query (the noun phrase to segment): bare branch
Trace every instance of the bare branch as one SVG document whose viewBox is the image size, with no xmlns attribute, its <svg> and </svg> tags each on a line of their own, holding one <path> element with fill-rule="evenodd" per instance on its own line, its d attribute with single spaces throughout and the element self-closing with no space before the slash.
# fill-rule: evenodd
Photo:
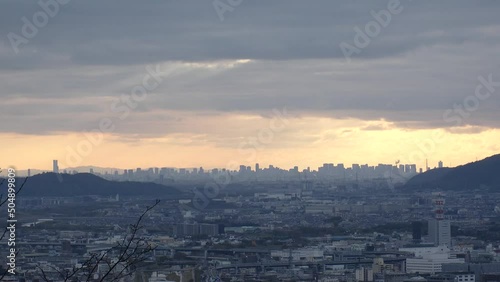
<svg viewBox="0 0 500 282">
<path fill-rule="evenodd" d="M 115 268 L 117 268 L 121 264 L 125 264 L 124 269 L 131 267 L 125 263 L 133 257 L 136 257 L 140 259 L 146 254 L 152 250 L 151 248 L 147 248 L 148 252 L 138 252 L 139 244 L 140 240 L 136 241 L 137 232 L 142 228 L 141 223 L 147 213 L 159 204 L 160 200 L 156 200 L 154 205 L 147 207 L 145 211 L 141 214 L 136 223 L 131 225 L 131 234 L 128 240 L 126 235 L 120 245 L 119 243 L 119 247 L 126 246 L 121 252 L 117 260 L 103 276 L 100 281 L 109 281 L 105 279 L 112 274 Z M 123 268 L 119 273 L 118 276 L 123 272 Z M 133 249 L 130 248 L 135 241 Z M 115 276 L 112 281 L 117 277 Z"/>
<path fill-rule="evenodd" d="M 129 225 L 130 233 L 114 246 L 100 253 L 90 253 L 90 257 L 79 267 L 74 266 L 72 270 L 62 273 L 56 270 L 66 282 L 84 272 L 83 281 L 93 281 L 93 275 L 97 272 L 99 265 L 104 263 L 108 266 L 108 270 L 100 279 L 100 281 L 117 281 L 124 277 L 132 275 L 138 265 L 147 259 L 147 255 L 155 249 L 145 238 L 139 236 L 139 231 L 145 227 L 141 224 L 148 212 L 149 212 L 159 204 L 160 200 L 156 200 L 154 205 L 146 207 L 145 211 L 141 214 L 134 224 Z M 46 273 L 39 266 L 38 268 L 42 273 L 42 279 L 47 282 L 50 281 L 47 277 Z M 116 252 L 117 259 L 113 259 Z"/>
<path fill-rule="evenodd" d="M 17 196 L 18 193 L 21 192 L 21 191 L 25 185 L 28 179 L 28 177 L 26 177 L 23 182 L 19 188 L 20 189 L 16 189 L 15 195 Z M 0 207 L 8 201 L 8 196 L 6 199 L 1 202 L 0 203 Z M 3 184 L 3 181 L 2 182 Z"/>
</svg>

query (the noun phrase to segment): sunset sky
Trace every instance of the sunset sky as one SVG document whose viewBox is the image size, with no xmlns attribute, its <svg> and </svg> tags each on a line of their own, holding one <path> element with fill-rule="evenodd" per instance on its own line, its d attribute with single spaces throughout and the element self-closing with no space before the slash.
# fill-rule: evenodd
<svg viewBox="0 0 500 282">
<path fill-rule="evenodd" d="M 59 11 L 15 52 L 11 39 L 13 33 L 22 37 L 23 16 L 32 22 L 34 13 L 44 10 L 34 1 L 4 0 L 0 12 L 0 167 L 51 169 L 53 159 L 58 159 L 61 168 L 88 165 L 123 168 L 148 167 L 230 167 L 238 164 L 267 166 L 316 168 L 324 163 L 364 164 L 393 163 L 397 160 L 423 167 L 427 158 L 432 168 L 441 159 L 446 166 L 454 166 L 500 153 L 500 22 L 498 1 L 401 1 L 400 9 L 369 43 L 347 61 L 340 47 L 343 41 L 353 46 L 357 27 L 363 29 L 374 18 L 373 13 L 386 9 L 390 1 L 302 1 L 295 0 L 263 1 L 244 0 L 219 17 L 212 1 L 118 1 L 74 0 L 59 6 Z M 151 88 L 136 100 L 130 94 L 142 88 Z"/>
</svg>

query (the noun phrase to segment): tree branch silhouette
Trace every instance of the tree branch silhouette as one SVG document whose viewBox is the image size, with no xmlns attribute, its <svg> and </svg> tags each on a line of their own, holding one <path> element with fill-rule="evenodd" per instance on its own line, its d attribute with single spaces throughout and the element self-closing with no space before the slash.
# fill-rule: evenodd
<svg viewBox="0 0 500 282">
<path fill-rule="evenodd" d="M 136 271 L 140 264 L 146 260 L 148 256 L 156 247 L 154 246 L 138 233 L 145 227 L 141 224 L 147 214 L 161 202 L 157 199 L 152 206 L 148 206 L 135 222 L 129 226 L 129 234 L 122 239 L 117 245 L 97 253 L 89 253 L 90 257 L 79 267 L 74 266 L 71 270 L 66 270 L 62 271 L 51 266 L 62 281 L 73 281 L 72 279 L 80 278 L 78 281 L 94 281 L 94 275 L 98 273 L 99 266 L 102 265 L 108 266 L 106 270 L 100 277 L 98 281 L 117 281 L 127 276 L 131 275 Z M 44 281 L 51 281 L 46 273 L 39 264 L 38 268 Z"/>
</svg>

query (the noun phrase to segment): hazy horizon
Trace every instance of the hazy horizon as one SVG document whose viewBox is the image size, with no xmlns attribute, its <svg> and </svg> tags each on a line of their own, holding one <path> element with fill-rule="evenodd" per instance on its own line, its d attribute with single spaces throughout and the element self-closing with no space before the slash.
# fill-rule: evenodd
<svg viewBox="0 0 500 282">
<path fill-rule="evenodd" d="M 207 172 L 213 169 L 228 169 L 232 171 L 238 171 L 240 165 L 244 165 L 251 168 L 253 172 L 255 169 L 255 165 L 258 164 L 260 169 L 266 169 L 272 166 L 275 168 L 286 170 L 293 169 L 296 165 L 300 171 L 310 168 L 311 171 L 315 171 L 322 167 L 325 164 L 332 164 L 336 167 L 339 163 L 350 169 L 354 165 L 367 165 L 371 167 L 375 167 L 378 165 L 390 165 L 395 166 L 404 165 L 408 165 L 411 163 L 392 162 L 394 163 L 384 163 L 380 162 L 376 163 L 365 163 L 361 162 L 353 163 L 344 163 L 340 162 L 336 163 L 329 162 L 325 162 L 318 166 L 310 166 L 297 164 L 290 167 L 283 167 L 277 166 L 272 163 L 266 164 L 258 163 L 250 164 L 240 164 L 230 167 L 209 167 L 201 165 L 189 167 L 149 166 L 139 167 L 141 166 L 121 167 L 104 167 L 96 165 L 89 165 L 73 167 L 58 167 L 60 172 L 65 171 L 70 174 L 74 169 L 80 173 L 87 172 L 81 170 L 93 168 L 99 170 L 95 172 L 108 172 L 112 173 L 116 170 L 121 174 L 125 170 L 133 169 L 134 171 L 138 168 L 144 169 L 157 168 L 166 168 L 179 170 L 180 169 L 197 169 L 202 168 Z M 434 162 L 428 160 L 428 169 L 434 169 L 439 168 L 439 162 L 441 161 L 444 168 L 453 168 L 474 162 L 484 160 L 479 158 L 469 162 L 455 164 L 447 163 L 441 160 Z M 28 168 L 14 167 L 19 172 L 26 172 L 29 168 L 32 173 L 37 171 L 44 172 L 52 172 L 54 167 L 46 168 L 42 168 L 32 167 Z M 417 173 L 421 167 L 424 173 L 426 169 L 425 165 L 422 167 L 417 166 Z M 499 154 L 486 157 L 491 157 Z"/>
<path fill-rule="evenodd" d="M 462 164 L 499 153 L 500 125 L 498 118 L 500 67 L 496 59 L 500 43 L 499 3 L 492 1 L 446 1 L 440 2 L 382 1 L 338 3 L 319 1 L 314 5 L 301 1 L 274 1 L 270 3 L 244 1 L 222 12 L 211 3 L 146 1 L 140 4 L 130 1 L 69 1 L 50 16 L 47 23 L 30 31 L 34 14 L 45 9 L 35 2 L 4 1 L 0 16 L 0 80 L 3 87 L 0 91 L 0 152 L 4 160 L 3 168 L 9 165 L 25 168 L 51 169 L 51 160 L 58 159 L 61 167 L 92 165 L 107 167 L 226 167 L 230 164 L 273 164 L 280 167 L 306 166 L 317 167 L 325 162 L 344 163 L 414 163 L 423 168 L 427 159 L 434 164 L 441 160 L 447 165 Z"/>
</svg>

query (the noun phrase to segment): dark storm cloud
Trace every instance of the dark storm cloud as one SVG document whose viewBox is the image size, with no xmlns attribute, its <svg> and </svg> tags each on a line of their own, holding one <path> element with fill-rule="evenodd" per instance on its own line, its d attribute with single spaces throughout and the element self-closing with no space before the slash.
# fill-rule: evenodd
<svg viewBox="0 0 500 282">
<path fill-rule="evenodd" d="M 19 54 L 14 52 L 7 34 L 22 35 L 23 17 L 30 19 L 41 9 L 36 1 L 3 0 L 0 4 L 0 96 L 0 118 L 11 122 L 0 125 L 0 132 L 43 134 L 60 131 L 92 130 L 100 117 L 118 116 L 110 110 L 111 103 L 140 83 L 147 64 L 161 63 L 172 70 L 161 85 L 133 110 L 131 117 L 117 126 L 117 133 L 131 134 L 135 132 L 160 135 L 185 130 L 189 125 L 172 116 L 172 112 L 223 114 L 228 112 L 267 115 L 274 109 L 286 107 L 297 115 L 370 120 L 383 119 L 405 128 L 455 127 L 456 118 L 443 119 L 443 114 L 456 104 L 463 105 L 466 98 L 474 94 L 478 76 L 493 74 L 495 81 L 500 81 L 500 71 L 497 51 L 500 44 L 499 1 L 401 1 L 402 13 L 393 15 L 389 24 L 358 54 L 353 54 L 353 63 L 347 63 L 339 46 L 343 41 L 353 45 L 355 25 L 361 28 L 374 19 L 370 12 L 386 9 L 389 1 L 263 1 L 245 0 L 220 20 L 211 1 L 121 1 L 71 0 L 67 5 L 60 5 L 60 11 L 25 44 L 19 46 Z M 500 86 L 493 95 L 460 120 L 463 124 L 484 127 L 499 127 Z M 228 66 L 232 61 L 251 58 L 251 62 Z M 39 100 L 51 98 L 46 104 Z M 216 64 L 216 68 L 203 64 Z"/>
<path fill-rule="evenodd" d="M 189 61 L 248 58 L 277 60 L 320 58 L 340 58 L 344 56 L 338 45 L 344 41 L 351 44 L 355 34 L 354 26 L 362 27 L 374 18 L 369 11 L 386 9 L 388 1 L 264 1 L 244 1 L 231 12 L 225 12 L 225 21 L 220 21 L 211 1 L 140 1 L 122 0 L 118 1 L 74 0 L 60 7 L 60 11 L 27 44 L 20 47 L 21 52 L 15 58 L 13 52 L 1 51 L 0 64 L 2 68 L 25 68 L 54 66 L 44 59 L 51 54 L 66 57 L 68 62 L 55 62 L 55 64 L 109 64 L 113 65 L 136 64 L 169 60 L 182 60 Z M 442 43 L 452 43 L 459 44 L 466 41 L 489 41 L 471 29 L 479 27 L 498 24 L 498 10 L 500 3 L 496 1 L 401 1 L 402 13 L 392 16 L 391 22 L 358 57 L 372 58 L 389 56 L 426 46 Z M 34 1 L 3 0 L 0 15 L 0 32 L 4 48 L 12 46 L 7 38 L 9 31 L 21 35 L 22 17 L 32 18 L 33 14 L 41 9 Z"/>
</svg>

